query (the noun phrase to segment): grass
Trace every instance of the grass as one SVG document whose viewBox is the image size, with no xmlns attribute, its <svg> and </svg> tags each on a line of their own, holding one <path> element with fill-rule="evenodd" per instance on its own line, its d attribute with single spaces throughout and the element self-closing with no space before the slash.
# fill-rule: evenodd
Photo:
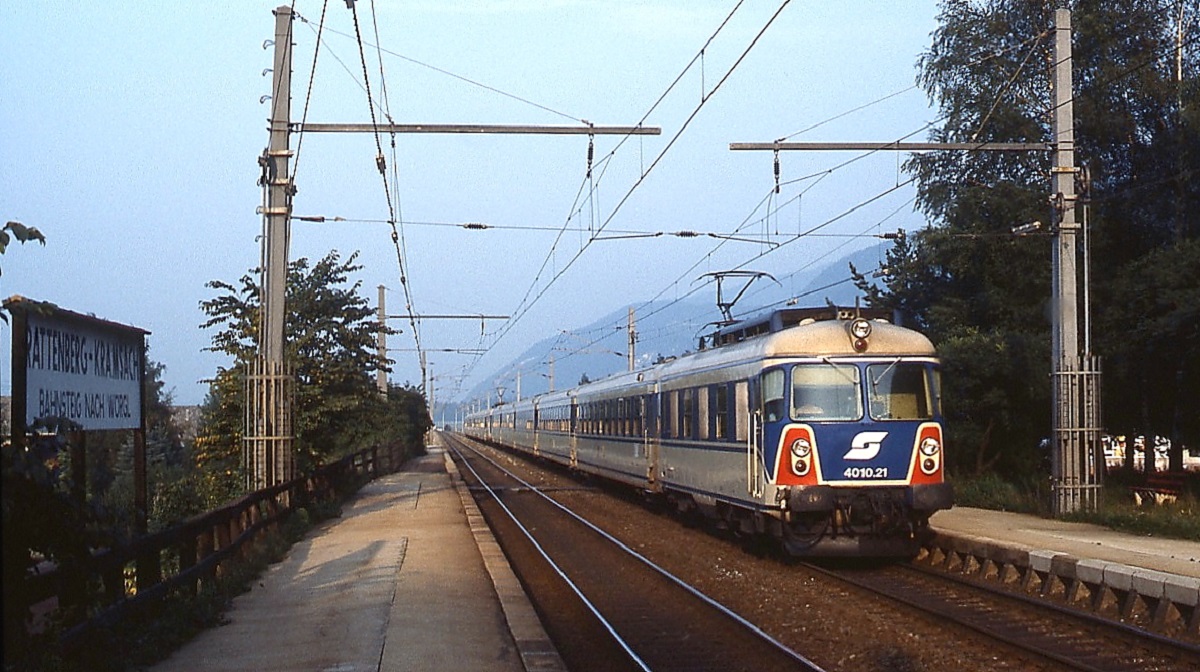
<svg viewBox="0 0 1200 672">
<path fill-rule="evenodd" d="M 1129 486 L 1135 481 L 1126 475 L 1114 474 L 1105 484 L 1099 510 L 1073 513 L 1063 516 L 1065 520 L 1095 524 L 1131 534 L 1200 541 L 1200 502 L 1191 488 L 1174 503 L 1136 505 Z M 984 476 L 953 479 L 957 505 L 1031 514 L 1046 517 L 1050 515 L 1050 490 L 1048 482 L 1011 483 L 991 473 Z"/>
</svg>

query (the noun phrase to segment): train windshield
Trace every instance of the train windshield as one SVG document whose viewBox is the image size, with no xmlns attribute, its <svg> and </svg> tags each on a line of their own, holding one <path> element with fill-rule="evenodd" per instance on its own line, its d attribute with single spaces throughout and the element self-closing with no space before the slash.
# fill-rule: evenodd
<svg viewBox="0 0 1200 672">
<path fill-rule="evenodd" d="M 867 365 L 866 370 L 870 416 L 876 420 L 928 420 L 940 413 L 937 371 L 921 362 L 905 362 L 898 359 L 892 362 Z"/>
<path fill-rule="evenodd" d="M 860 419 L 863 413 L 860 390 L 860 370 L 851 364 L 841 364 L 829 360 L 820 364 L 799 364 L 792 368 L 792 418 L 801 421 L 847 421 Z"/>
</svg>

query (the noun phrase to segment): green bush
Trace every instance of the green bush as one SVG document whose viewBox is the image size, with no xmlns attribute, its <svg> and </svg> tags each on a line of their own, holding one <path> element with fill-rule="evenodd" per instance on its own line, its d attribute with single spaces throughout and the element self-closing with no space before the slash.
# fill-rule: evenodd
<svg viewBox="0 0 1200 672">
<path fill-rule="evenodd" d="M 952 481 L 955 491 L 956 505 L 1022 513 L 1039 514 L 1045 513 L 1047 508 L 1037 485 L 1029 484 L 1022 486 L 1003 479 L 995 473 L 986 473 L 980 476 L 967 478 L 960 477 Z"/>
</svg>

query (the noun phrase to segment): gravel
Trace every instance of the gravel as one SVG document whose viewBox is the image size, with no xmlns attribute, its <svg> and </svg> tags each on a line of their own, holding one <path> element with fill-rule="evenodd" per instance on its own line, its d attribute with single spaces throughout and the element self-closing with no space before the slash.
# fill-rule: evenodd
<svg viewBox="0 0 1200 672">
<path fill-rule="evenodd" d="M 581 483 L 557 471 L 545 472 L 508 456 L 504 462 L 536 486 L 555 488 L 554 497 L 669 571 L 736 612 L 789 647 L 830 671 L 911 672 L 941 670 L 1051 670 L 1060 668 L 1034 660 L 968 630 L 954 626 L 812 572 L 771 551 L 757 550 L 708 528 L 689 526 L 677 516 L 640 503 L 632 492 L 616 496 L 600 488 L 581 488 Z"/>
</svg>

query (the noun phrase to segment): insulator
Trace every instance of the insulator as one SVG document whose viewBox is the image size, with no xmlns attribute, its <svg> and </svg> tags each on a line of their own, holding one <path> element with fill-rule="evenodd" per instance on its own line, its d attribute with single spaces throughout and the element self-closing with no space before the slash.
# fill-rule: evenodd
<svg viewBox="0 0 1200 672">
<path fill-rule="evenodd" d="M 589 135 L 589 142 L 587 156 L 587 169 L 586 174 L 589 179 L 592 177 L 592 170 L 594 155 L 594 136 Z"/>
<path fill-rule="evenodd" d="M 779 151 L 777 148 L 774 152 L 774 170 L 775 188 L 774 190 L 776 194 L 780 193 L 780 162 Z"/>
</svg>

